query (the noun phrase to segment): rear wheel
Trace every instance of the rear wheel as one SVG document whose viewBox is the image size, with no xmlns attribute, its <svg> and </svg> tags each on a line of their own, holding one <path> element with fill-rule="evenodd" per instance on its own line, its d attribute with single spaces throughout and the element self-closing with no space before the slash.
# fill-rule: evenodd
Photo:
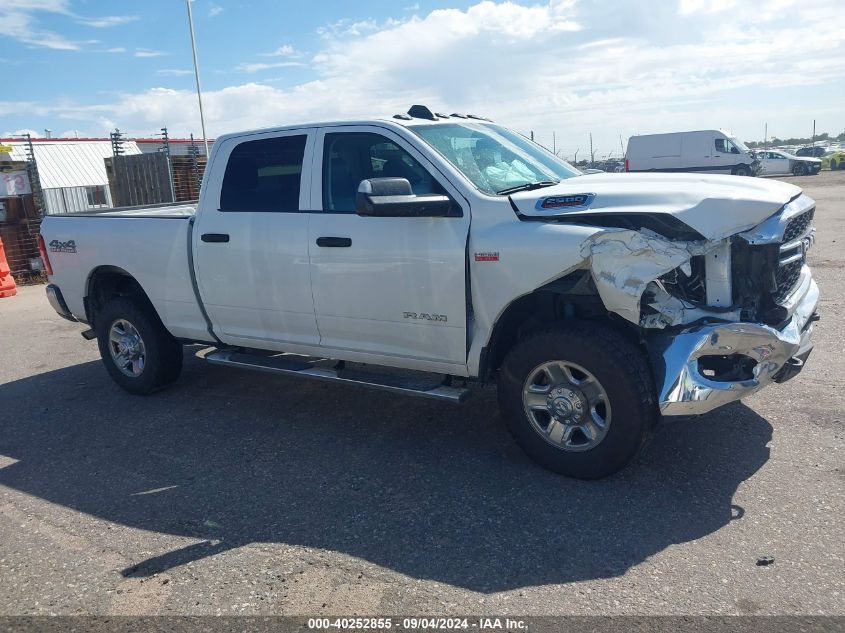
<svg viewBox="0 0 845 633">
<path fill-rule="evenodd" d="M 498 394 L 501 411 L 508 427 L 517 442 L 530 457 L 545 467 L 558 473 L 582 479 L 597 479 L 618 471 L 633 459 L 644 444 L 656 421 L 656 409 L 651 371 L 642 351 L 617 332 L 604 326 L 588 323 L 574 323 L 533 335 L 517 343 L 508 355 L 499 374 Z"/>
<path fill-rule="evenodd" d="M 164 327 L 153 309 L 144 301 L 121 297 L 109 301 L 97 315 L 96 326 L 99 350 L 105 367 L 114 381 L 127 391 L 134 394 L 147 394 L 176 380 L 181 372 L 182 364 L 182 347 Z"/>
<path fill-rule="evenodd" d="M 834 159 L 831 159 L 830 164 L 830 171 L 834 171 L 840 168 L 840 167 Z"/>
<path fill-rule="evenodd" d="M 806 174 L 806 166 L 802 163 L 797 163 L 793 168 L 793 175 L 796 176 L 802 176 Z"/>
</svg>

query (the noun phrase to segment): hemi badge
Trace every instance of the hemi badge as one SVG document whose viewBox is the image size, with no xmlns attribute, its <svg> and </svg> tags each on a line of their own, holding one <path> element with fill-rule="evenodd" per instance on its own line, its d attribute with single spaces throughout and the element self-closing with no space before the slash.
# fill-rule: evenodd
<svg viewBox="0 0 845 633">
<path fill-rule="evenodd" d="M 475 252 L 474 257 L 476 262 L 499 262 L 499 252 Z"/>
</svg>

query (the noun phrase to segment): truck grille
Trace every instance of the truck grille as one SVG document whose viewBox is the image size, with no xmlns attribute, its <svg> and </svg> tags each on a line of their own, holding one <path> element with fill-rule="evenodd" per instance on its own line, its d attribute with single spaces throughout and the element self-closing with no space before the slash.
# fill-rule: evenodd
<svg viewBox="0 0 845 633">
<path fill-rule="evenodd" d="M 775 303 L 781 303 L 792 293 L 800 278 L 801 270 L 805 262 L 806 250 L 803 239 L 810 231 L 815 209 L 815 207 L 792 219 L 788 224 L 785 230 L 783 240 L 779 248 L 778 268 L 775 273 L 776 290 L 771 294 Z"/>
<path fill-rule="evenodd" d="M 798 282 L 804 262 L 803 258 L 800 260 L 779 266 L 775 274 L 777 289 L 773 296 L 773 300 L 777 303 L 782 303 L 791 293 Z"/>
<path fill-rule="evenodd" d="M 783 239 L 783 243 L 788 243 L 802 235 L 808 231 L 813 219 L 815 208 L 811 208 L 810 210 L 792 219 L 788 224 L 785 231 Z"/>
</svg>

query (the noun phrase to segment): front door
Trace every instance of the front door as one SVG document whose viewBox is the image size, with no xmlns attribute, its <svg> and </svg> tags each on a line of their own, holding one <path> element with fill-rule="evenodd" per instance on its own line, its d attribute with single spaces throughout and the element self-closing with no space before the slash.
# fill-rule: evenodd
<svg viewBox="0 0 845 633">
<path fill-rule="evenodd" d="M 217 336 L 226 343 L 235 345 L 289 349 L 297 344 L 316 346 L 319 342 L 311 292 L 308 253 L 308 228 L 310 197 L 310 179 L 302 166 L 311 164 L 315 129 L 302 129 L 282 132 L 262 133 L 225 139 L 213 160 L 226 162 L 222 184 L 209 178 L 194 233 L 194 253 L 200 294 Z M 215 173 L 223 173 L 223 169 L 214 165 Z"/>
<path fill-rule="evenodd" d="M 309 230 L 312 289 L 321 345 L 329 349 L 350 350 L 376 356 L 381 364 L 397 364 L 435 371 L 455 371 L 466 364 L 466 315 L 465 256 L 470 215 L 467 203 L 423 155 L 392 130 L 375 126 L 345 126 L 320 129 L 316 139 L 312 199 L 314 203 Z M 400 177 L 409 179 L 415 194 L 442 193 L 452 197 L 456 217 L 362 217 L 355 214 L 355 198 L 360 180 L 381 177 Z"/>
<path fill-rule="evenodd" d="M 768 155 L 767 166 L 770 168 L 768 173 L 775 174 L 790 174 L 790 160 L 781 154 L 774 152 L 769 152 Z"/>
<path fill-rule="evenodd" d="M 713 150 L 711 162 L 715 172 L 726 173 L 731 173 L 737 164 L 741 162 L 741 153 L 734 143 L 724 136 L 720 135 L 713 138 Z"/>
</svg>

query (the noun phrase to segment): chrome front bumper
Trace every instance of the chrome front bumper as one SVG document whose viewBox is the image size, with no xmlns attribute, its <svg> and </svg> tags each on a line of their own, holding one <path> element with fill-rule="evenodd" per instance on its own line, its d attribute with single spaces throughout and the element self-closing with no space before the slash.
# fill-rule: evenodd
<svg viewBox="0 0 845 633">
<path fill-rule="evenodd" d="M 659 335 L 649 342 L 659 394 L 659 408 L 663 416 L 688 416 L 702 414 L 752 394 L 772 382 L 781 382 L 795 375 L 812 349 L 811 338 L 815 313 L 819 298 L 819 289 L 806 268 L 802 280 L 796 291 L 789 300 L 792 315 L 786 326 L 780 331 L 766 325 L 751 323 L 724 323 L 697 327 L 674 335 Z M 747 380 L 725 381 L 713 380 L 702 374 L 698 360 L 708 356 L 728 356 L 741 355 L 756 361 L 751 377 Z"/>
</svg>

